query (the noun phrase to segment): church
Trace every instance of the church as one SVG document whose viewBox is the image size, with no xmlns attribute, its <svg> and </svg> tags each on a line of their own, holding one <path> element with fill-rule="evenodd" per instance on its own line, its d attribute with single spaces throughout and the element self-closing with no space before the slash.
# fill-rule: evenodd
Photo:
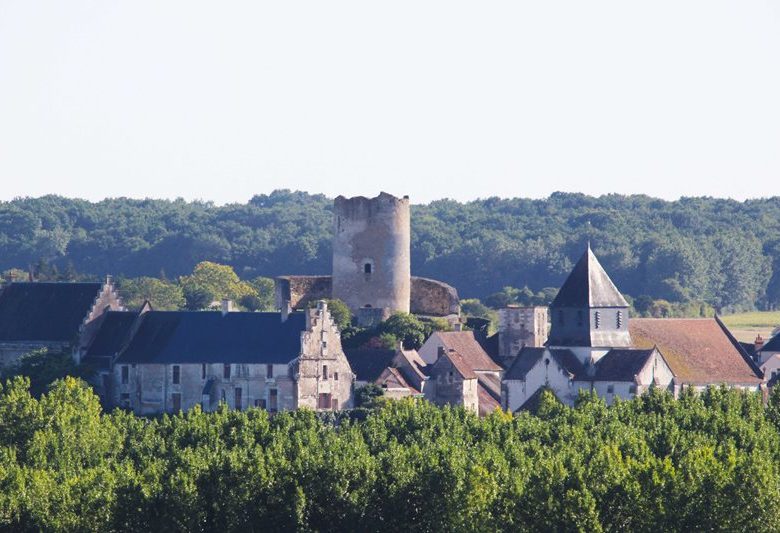
<svg viewBox="0 0 780 533">
<path fill-rule="evenodd" d="M 528 408 L 544 389 L 551 390 L 559 400 L 571 406 L 582 390 L 594 391 L 611 403 L 616 398 L 628 399 L 654 387 L 671 391 L 676 397 L 685 386 L 701 390 L 713 384 L 753 391 L 766 391 L 766 383 L 762 372 L 742 346 L 731 334 L 718 317 L 698 319 L 682 318 L 630 318 L 628 303 L 607 274 L 589 246 L 575 266 L 549 308 L 550 330 L 548 339 L 544 346 L 524 346 L 514 358 L 510 357 L 502 382 L 502 407 L 513 412 Z"/>
</svg>

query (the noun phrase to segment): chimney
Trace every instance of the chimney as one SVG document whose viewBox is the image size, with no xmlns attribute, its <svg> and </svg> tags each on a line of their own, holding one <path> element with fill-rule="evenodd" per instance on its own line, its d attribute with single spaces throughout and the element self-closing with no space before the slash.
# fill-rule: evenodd
<svg viewBox="0 0 780 533">
<path fill-rule="evenodd" d="M 464 331 L 463 330 L 463 324 L 459 321 L 458 321 L 453 324 L 453 331 L 458 332 Z"/>
<path fill-rule="evenodd" d="M 759 334 L 756 338 L 754 342 L 754 351 L 757 355 L 759 351 L 760 352 L 764 345 L 764 341 L 763 337 Z"/>
<path fill-rule="evenodd" d="M 228 313 L 233 311 L 233 304 L 232 300 L 228 299 L 222 299 L 221 306 L 222 316 L 226 315 Z"/>
<path fill-rule="evenodd" d="M 106 274 L 105 279 L 105 284 L 109 286 L 112 286 L 113 284 L 113 276 L 109 274 Z"/>
</svg>

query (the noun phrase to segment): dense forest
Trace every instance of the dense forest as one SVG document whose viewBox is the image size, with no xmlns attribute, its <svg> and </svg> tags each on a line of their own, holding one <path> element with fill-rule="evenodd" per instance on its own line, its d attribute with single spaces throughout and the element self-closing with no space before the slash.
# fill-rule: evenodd
<svg viewBox="0 0 780 533">
<path fill-rule="evenodd" d="M 704 302 L 722 311 L 780 306 L 780 197 L 742 202 L 709 198 L 685 198 L 678 201 L 665 201 L 643 196 L 608 195 L 596 198 L 580 194 L 556 193 L 542 200 L 491 198 L 464 203 L 447 200 L 412 206 L 412 268 L 415 275 L 440 279 L 457 287 L 463 298 L 485 298 L 508 287 L 536 292 L 559 286 L 588 240 L 620 289 L 629 296 L 681 302 Z M 95 203 L 53 196 L 21 199 L 0 203 L 0 271 L 44 264 L 59 270 L 101 276 L 106 273 L 122 276 L 169 276 L 173 278 L 192 272 L 195 265 L 204 260 L 232 266 L 243 280 L 293 273 L 329 274 L 331 257 L 332 200 L 324 196 L 283 190 L 253 197 L 248 203 L 218 206 L 205 202 L 111 199 Z"/>
<path fill-rule="evenodd" d="M 542 531 L 780 531 L 780 417 L 778 387 L 766 408 L 758 395 L 722 389 L 685 393 L 678 401 L 660 390 L 608 407 L 594 395 L 583 395 L 575 408 L 564 407 L 550 395 L 544 395 L 535 414 L 512 415 L 498 411 L 482 419 L 459 408 L 438 408 L 426 402 L 375 400 L 375 406 L 349 412 L 317 414 L 307 409 L 270 415 L 264 410 L 202 412 L 198 410 L 147 420 L 119 410 L 105 414 L 91 389 L 73 377 L 61 380 L 39 398 L 30 394 L 24 377 L 0 384 L 0 531 Z"/>
</svg>

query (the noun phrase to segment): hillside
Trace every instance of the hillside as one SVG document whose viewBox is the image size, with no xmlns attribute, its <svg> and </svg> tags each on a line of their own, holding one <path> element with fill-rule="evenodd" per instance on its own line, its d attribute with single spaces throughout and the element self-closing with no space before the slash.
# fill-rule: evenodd
<svg viewBox="0 0 780 533">
<path fill-rule="evenodd" d="M 780 197 L 742 202 L 709 198 L 686 198 L 672 202 L 641 196 L 612 195 L 595 198 L 580 194 L 556 193 L 542 200 L 489 198 L 465 203 L 443 200 L 412 207 L 412 273 L 455 284 L 462 297 L 485 297 L 505 286 L 528 287 L 535 291 L 559 285 L 589 240 L 598 256 L 623 293 L 635 297 L 642 295 L 674 301 L 702 300 L 724 310 L 777 307 L 780 303 Z M 110 199 L 95 203 L 53 196 L 17 199 L 0 203 L 0 269 L 27 268 L 43 260 L 60 268 L 98 276 L 107 273 L 130 276 L 166 274 L 171 277 L 189 273 L 198 261 L 210 260 L 233 266 L 243 279 L 289 273 L 326 274 L 330 270 L 331 198 L 302 192 L 276 191 L 268 195 L 257 195 L 245 204 L 218 206 L 205 202 L 154 200 Z"/>
</svg>

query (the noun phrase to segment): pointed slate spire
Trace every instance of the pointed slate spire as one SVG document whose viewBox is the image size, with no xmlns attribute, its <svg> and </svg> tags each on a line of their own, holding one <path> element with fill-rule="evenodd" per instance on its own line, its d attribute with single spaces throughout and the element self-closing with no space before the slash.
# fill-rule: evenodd
<svg viewBox="0 0 780 533">
<path fill-rule="evenodd" d="M 595 308 L 628 307 L 629 305 L 603 268 L 592 251 L 588 242 L 587 250 L 581 257 L 564 283 L 550 307 L 555 308 Z"/>
</svg>

